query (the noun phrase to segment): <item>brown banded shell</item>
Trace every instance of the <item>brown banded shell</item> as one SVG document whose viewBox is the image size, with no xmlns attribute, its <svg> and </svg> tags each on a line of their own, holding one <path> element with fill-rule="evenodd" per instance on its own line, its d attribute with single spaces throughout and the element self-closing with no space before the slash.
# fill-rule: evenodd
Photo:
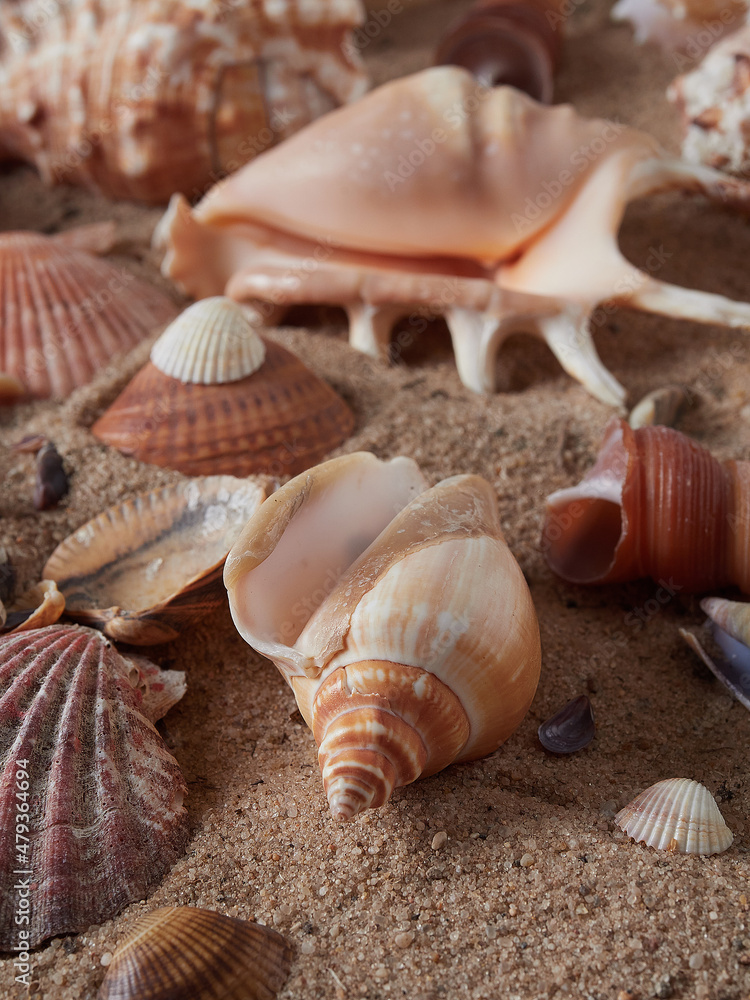
<svg viewBox="0 0 750 1000">
<path fill-rule="evenodd" d="M 750 594 L 750 462 L 730 461 L 722 463 L 686 435 L 658 425 L 633 431 L 625 421 L 614 419 L 608 424 L 596 463 L 579 485 L 555 492 L 548 499 L 542 541 L 545 557 L 552 570 L 571 583 L 590 584 L 624 581 L 648 576 L 671 581 L 674 586 L 690 591 L 708 590 L 734 584 Z"/>
<path fill-rule="evenodd" d="M 6 383 L 9 377 L 24 386 L 24 395 L 36 398 L 63 397 L 87 382 L 116 355 L 129 350 L 177 314 L 177 307 L 165 294 L 124 269 L 97 258 L 67 240 L 26 232 L 0 233 L 0 320 L 3 326 L 0 341 L 0 369 Z M 10 403 L 19 397 L 11 384 Z M 90 228 L 86 227 L 84 237 L 92 236 Z"/>
<path fill-rule="evenodd" d="M 172 468 L 192 476 L 224 473 L 241 476 L 261 472 L 280 477 L 293 475 L 315 464 L 349 436 L 355 423 L 351 410 L 332 388 L 276 342 L 262 340 L 236 304 L 218 297 L 196 302 L 164 332 L 153 348 L 151 359 L 91 429 L 98 439 L 141 461 Z M 199 382 L 193 372 L 188 382 L 171 374 L 179 370 L 182 353 L 186 359 L 204 358 Z M 257 369 L 231 381 L 225 381 L 226 372 L 244 370 L 245 360 L 264 358 Z"/>
<path fill-rule="evenodd" d="M 643 791 L 628 805 L 616 814 L 614 821 L 628 836 L 651 847 L 672 852 L 708 855 L 724 852 L 731 846 L 733 838 L 710 791 L 703 785 L 691 779 L 681 778 L 662 780 Z"/>
<path fill-rule="evenodd" d="M 6 818 L 22 810 L 28 818 L 20 826 L 5 821 L 0 832 L 0 950 L 32 948 L 49 937 L 81 930 L 115 916 L 127 903 L 144 898 L 182 853 L 188 837 L 187 816 L 183 803 L 187 790 L 178 766 L 155 730 L 153 722 L 185 693 L 184 674 L 150 668 L 144 672 L 141 658 L 122 657 L 99 632 L 77 626 L 58 624 L 26 633 L 0 636 L 0 749 L 4 777 L 0 790 L 0 814 Z M 27 937 L 19 946 L 18 896 L 13 888 L 20 859 L 25 859 L 33 885 Z M 19 781 L 28 782 L 28 811 L 19 809 L 16 795 Z M 21 848 L 20 835 L 28 835 L 29 850 Z"/>
<path fill-rule="evenodd" d="M 273 1000 L 289 975 L 292 956 L 291 948 L 280 934 L 268 927 L 203 909 L 180 906 L 157 909 L 138 919 L 118 947 L 97 996 L 97 1000 L 222 1000 Z"/>
<path fill-rule="evenodd" d="M 545 103 L 551 103 L 553 95 L 553 79 L 560 52 L 561 40 L 561 26 L 565 19 L 560 10 L 560 0 L 478 0 L 462 18 L 451 26 L 441 40 L 435 59 L 435 64 L 449 64 L 465 67 L 485 86 L 510 85 Z"/>
<path fill-rule="evenodd" d="M 45 574 L 56 581 L 66 599 L 66 616 L 78 622 L 101 629 L 111 638 L 143 646 L 173 640 L 182 630 L 224 602 L 221 577 L 224 560 L 246 522 L 265 497 L 265 489 L 253 482 L 222 475 L 176 484 L 134 497 L 109 509 L 79 528 L 56 548 L 45 565 Z"/>
</svg>

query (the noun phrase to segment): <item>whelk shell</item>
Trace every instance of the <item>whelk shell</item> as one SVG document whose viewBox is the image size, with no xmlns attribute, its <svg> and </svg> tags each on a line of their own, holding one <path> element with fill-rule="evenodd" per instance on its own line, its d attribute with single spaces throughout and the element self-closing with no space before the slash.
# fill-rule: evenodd
<svg viewBox="0 0 750 1000">
<path fill-rule="evenodd" d="M 163 672 L 139 657 L 123 658 L 99 632 L 75 626 L 54 625 L 28 633 L 0 636 L 0 745 L 2 756 L 0 812 L 4 819 L 0 841 L 0 949 L 7 951 L 18 947 L 19 898 L 14 887 L 19 867 L 29 870 L 34 886 L 24 947 L 33 947 L 49 937 L 80 930 L 115 916 L 127 903 L 143 898 L 182 853 L 188 836 L 186 811 L 182 803 L 187 790 L 178 766 L 154 728 L 153 722 L 181 697 L 185 689 L 183 673 Z M 20 847 L 16 833 L 28 836 L 28 847 Z M 27 781 L 28 797 L 22 800 L 17 794 Z M 18 825 L 9 819 L 18 813 L 27 817 Z"/>
<path fill-rule="evenodd" d="M 670 156 L 648 135 L 615 123 L 581 118 L 570 106 L 545 107 L 511 87 L 486 88 L 461 68 L 445 65 L 387 83 L 354 104 L 331 113 L 226 179 L 191 210 L 185 199 L 176 195 L 155 236 L 166 249 L 163 270 L 196 298 L 220 293 L 277 307 L 302 302 L 341 304 L 349 312 L 351 345 L 376 356 L 386 356 L 391 328 L 400 315 L 419 323 L 425 313 L 445 315 L 461 380 L 476 392 L 494 389 L 496 352 L 509 335 L 523 331 L 543 337 L 565 370 L 601 401 L 620 407 L 626 392 L 596 355 L 588 319 L 603 301 L 695 321 L 739 327 L 750 326 L 750 304 L 664 283 L 629 263 L 618 250 L 617 231 L 629 200 L 668 189 L 702 192 L 725 204 L 749 205 L 748 185 L 704 166 L 690 166 Z"/>
<path fill-rule="evenodd" d="M 708 616 L 707 629 L 721 652 L 709 651 L 695 634 L 683 629 L 679 630 L 681 635 L 714 674 L 746 708 L 750 709 L 750 604 L 719 598 L 706 598 L 701 603 L 701 607 Z"/>
<path fill-rule="evenodd" d="M 51 5 L 47 0 L 0 4 L 0 159 L 23 159 L 35 165 L 47 183 L 80 183 L 114 197 L 162 204 L 177 190 L 195 197 L 211 184 L 322 113 L 365 92 L 366 80 L 350 31 L 364 19 L 360 0 L 227 0 L 79 0 Z"/>
<path fill-rule="evenodd" d="M 233 1000 L 271 1000 L 281 988 L 290 971 L 292 955 L 291 948 L 279 933 L 268 927 L 203 909 L 181 906 L 157 909 L 138 919 L 118 947 L 97 996 L 97 1000 Z"/>
<path fill-rule="evenodd" d="M 533 698 L 541 668 L 538 624 L 526 582 L 503 537 L 494 493 L 488 483 L 476 476 L 454 476 L 429 490 L 415 463 L 403 457 L 383 463 L 369 453 L 356 453 L 329 461 L 293 479 L 266 501 L 248 524 L 228 557 L 224 575 L 235 625 L 249 644 L 273 660 L 293 690 L 301 712 L 316 738 L 324 787 L 333 816 L 344 820 L 387 801 L 393 788 L 435 773 L 453 762 L 472 760 L 493 752 L 520 724 Z"/>
<path fill-rule="evenodd" d="M 69 239 L 25 232 L 0 233 L 0 319 L 3 325 L 0 340 L 0 373 L 19 382 L 24 388 L 24 394 L 35 398 L 62 397 L 90 381 L 98 370 L 111 362 L 115 355 L 132 349 L 140 340 L 174 317 L 179 310 L 165 294 L 126 271 L 85 251 L 79 244 L 89 242 L 96 251 L 100 245 L 97 227 L 86 227 L 77 246 Z"/>
<path fill-rule="evenodd" d="M 82 526 L 55 549 L 44 567 L 45 575 L 56 580 L 66 600 L 66 616 L 82 624 L 99 628 L 113 639 L 144 646 L 174 639 L 183 629 L 225 602 L 221 579 L 224 561 L 245 523 L 265 498 L 265 489 L 253 482 L 219 475 L 177 484 L 131 498 L 109 509 Z"/>
<path fill-rule="evenodd" d="M 573 583 L 592 584 L 631 580 L 648 576 L 687 591 L 707 590 L 734 584 L 750 594 L 750 462 L 733 461 L 719 462 L 705 449 L 680 432 L 657 425 L 633 431 L 625 421 L 610 420 L 595 464 L 578 485 L 557 491 L 548 497 L 542 542 L 545 558 L 556 574 Z"/>
<path fill-rule="evenodd" d="M 332 388 L 276 342 L 262 340 L 241 307 L 228 299 L 210 298 L 193 304 L 155 343 L 150 360 L 91 429 L 95 437 L 139 460 L 178 470 L 187 475 L 264 473 L 280 477 L 292 475 L 314 465 L 348 437 L 354 427 L 354 415 Z"/>
<path fill-rule="evenodd" d="M 617 826 L 636 841 L 658 849 L 681 853 L 708 855 L 724 852 L 731 845 L 733 838 L 712 795 L 705 786 L 691 779 L 663 779 L 642 792 L 627 806 L 618 812 L 614 820 Z"/>
</svg>

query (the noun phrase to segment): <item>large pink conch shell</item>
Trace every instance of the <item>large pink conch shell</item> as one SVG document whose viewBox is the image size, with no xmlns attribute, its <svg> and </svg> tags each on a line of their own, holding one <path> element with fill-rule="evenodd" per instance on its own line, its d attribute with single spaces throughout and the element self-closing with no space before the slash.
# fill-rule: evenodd
<svg viewBox="0 0 750 1000">
<path fill-rule="evenodd" d="M 476 392 L 493 390 L 495 354 L 506 336 L 524 329 L 544 338 L 564 368 L 602 402 L 621 406 L 626 391 L 598 359 L 588 325 L 589 315 L 604 300 L 661 314 L 732 326 L 750 325 L 750 305 L 666 284 L 630 264 L 618 250 L 617 231 L 628 201 L 670 187 L 703 192 L 722 201 L 748 202 L 750 187 L 708 168 L 688 165 L 667 155 L 649 135 L 607 121 L 582 119 L 569 105 L 547 108 L 511 87 L 487 89 L 460 67 L 438 67 L 386 84 L 357 103 L 329 114 L 215 187 L 192 212 L 184 198 L 174 198 L 156 236 L 168 248 L 163 270 L 197 298 L 224 292 L 234 298 L 260 301 L 263 313 L 296 302 L 340 303 L 349 311 L 351 344 L 373 356 L 385 351 L 395 318 L 425 311 L 446 315 L 461 380 Z"/>
<path fill-rule="evenodd" d="M 358 0 L 67 0 L 8 0 L 0 4 L 0 159 L 20 159 L 33 163 L 47 182 L 84 184 L 113 197 L 164 204 L 176 190 L 196 198 L 218 179 L 326 111 L 365 92 L 367 81 L 352 39 L 352 30 L 365 16 Z"/>
</svg>

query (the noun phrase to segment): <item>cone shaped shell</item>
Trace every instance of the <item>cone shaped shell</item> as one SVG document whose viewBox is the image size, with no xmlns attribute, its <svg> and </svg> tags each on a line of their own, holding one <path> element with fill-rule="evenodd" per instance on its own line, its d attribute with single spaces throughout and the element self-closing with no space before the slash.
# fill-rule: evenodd
<svg viewBox="0 0 750 1000">
<path fill-rule="evenodd" d="M 320 761 L 327 795 L 334 815 L 347 819 L 361 809 L 384 802 L 393 787 L 449 765 L 493 752 L 520 723 L 532 699 L 539 676 L 540 652 L 536 618 L 525 581 L 501 534 L 494 493 L 479 477 L 457 476 L 427 490 L 414 462 L 401 458 L 384 464 L 364 452 L 329 461 L 285 485 L 251 520 L 229 556 L 224 574 L 235 624 L 251 646 L 271 657 L 293 687 L 300 709 L 320 743 Z"/>
<path fill-rule="evenodd" d="M 353 414 L 332 388 L 303 365 L 294 355 L 272 341 L 266 341 L 266 361 L 253 375 L 222 385 L 187 384 L 163 374 L 151 362 L 144 367 L 91 429 L 98 439 L 141 461 L 172 468 L 191 476 L 222 474 L 245 476 L 256 472 L 285 477 L 313 465 L 348 437 L 354 426 Z"/>
<path fill-rule="evenodd" d="M 5 951 L 18 947 L 13 870 L 18 868 L 15 836 L 16 772 L 20 766 L 28 773 L 29 868 L 35 885 L 27 945 L 34 946 L 52 936 L 77 931 L 115 916 L 128 902 L 144 898 L 183 851 L 187 838 L 187 815 L 182 803 L 187 790 L 177 763 L 168 752 L 152 723 L 148 689 L 162 673 L 145 677 L 135 661 L 121 656 L 100 633 L 76 626 L 53 625 L 37 631 L 0 637 L 0 738 L 3 772 L 0 812 L 4 819 L 0 848 L 0 948 Z"/>
<path fill-rule="evenodd" d="M 194 1000 L 272 1000 L 287 978 L 291 964 L 292 952 L 283 937 L 271 928 L 202 909 L 181 906 L 155 910 L 136 921 L 125 939 L 117 948 L 98 995 L 98 1000 L 169 1000 L 185 997 Z"/>
<path fill-rule="evenodd" d="M 615 816 L 615 822 L 629 837 L 650 847 L 674 852 L 707 855 L 720 853 L 728 849 L 734 838 L 726 824 L 713 797 L 707 788 L 693 779 L 665 779 L 645 790 Z"/>
<path fill-rule="evenodd" d="M 185 383 L 212 385 L 235 381 L 253 373 L 261 366 L 265 357 L 265 346 L 240 305 L 224 297 L 212 297 L 195 303 L 183 312 L 161 335 L 152 348 L 150 361 L 163 373 Z"/>
<path fill-rule="evenodd" d="M 46 236 L 23 232 L 0 234 L 0 320 L 3 326 L 0 341 L 0 371 L 21 381 L 28 395 L 38 398 L 63 397 L 92 379 L 96 371 L 110 363 L 114 355 L 130 350 L 147 335 L 177 315 L 177 308 L 167 296 L 125 270 Z"/>
<path fill-rule="evenodd" d="M 572 582 L 589 584 L 629 580 L 647 576 L 693 592 L 733 584 L 750 593 L 750 462 L 721 462 L 688 437 L 669 428 L 655 426 L 632 430 L 625 421 L 615 419 L 608 425 L 596 463 L 579 485 L 553 493 L 548 499 L 542 545 L 548 564 L 557 574 Z"/>
<path fill-rule="evenodd" d="M 221 579 L 224 560 L 245 523 L 265 498 L 265 490 L 253 482 L 220 475 L 177 484 L 134 497 L 98 515 L 61 543 L 51 555 L 44 569 L 56 581 L 67 600 L 67 615 L 77 621 L 102 629 L 109 637 L 136 644 L 151 644 L 170 640 L 225 600 Z"/>
</svg>

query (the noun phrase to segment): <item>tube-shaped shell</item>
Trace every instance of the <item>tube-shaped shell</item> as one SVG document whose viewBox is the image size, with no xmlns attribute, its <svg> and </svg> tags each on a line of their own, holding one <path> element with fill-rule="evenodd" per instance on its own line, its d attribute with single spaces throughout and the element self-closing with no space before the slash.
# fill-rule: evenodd
<svg viewBox="0 0 750 1000">
<path fill-rule="evenodd" d="M 246 521 L 266 497 L 266 490 L 254 482 L 218 475 L 176 484 L 130 498 L 108 509 L 79 528 L 55 549 L 43 569 L 58 584 L 67 601 L 66 616 L 84 625 L 96 627 L 115 640 L 146 646 L 175 639 L 180 632 L 224 602 L 221 576 L 225 559 Z"/>
<path fill-rule="evenodd" d="M 579 485 L 558 491 L 548 497 L 542 541 L 546 561 L 556 573 L 572 583 L 590 584 L 623 581 L 649 576 L 686 591 L 700 591 L 734 584 L 750 594 L 750 462 L 729 461 L 722 463 L 684 434 L 658 425 L 633 431 L 625 421 L 614 419 L 608 424 L 596 463 Z"/>
<path fill-rule="evenodd" d="M 85 184 L 113 197 L 165 203 L 177 189 L 194 197 L 219 178 L 329 109 L 364 92 L 366 81 L 350 32 L 364 17 L 359 0 L 289 0 L 281 5 L 270 0 L 137 0 L 73 0 L 55 5 L 43 0 L 18 0 L 0 5 L 0 158 L 23 159 L 35 164 L 46 182 Z"/>
<path fill-rule="evenodd" d="M 0 949 L 18 948 L 18 897 L 14 888 L 22 857 L 34 886 L 27 937 L 20 947 L 34 946 L 49 937 L 80 930 L 114 916 L 129 902 L 143 898 L 181 854 L 187 839 L 187 815 L 182 803 L 187 790 L 178 766 L 152 725 L 185 691 L 184 674 L 160 671 L 146 660 L 122 657 L 99 632 L 75 626 L 54 625 L 30 632 L 0 637 L 0 752 L 2 779 L 0 786 Z M 20 850 L 16 832 L 28 835 L 28 850 Z M 28 831 L 18 830 L 16 816 L 23 811 Z M 27 781 L 27 799 L 16 796 Z M 18 807 L 21 801 L 28 803 L 28 811 Z"/>
<path fill-rule="evenodd" d="M 617 813 L 614 821 L 628 836 L 651 847 L 672 852 L 708 855 L 724 852 L 731 846 L 733 838 L 710 791 L 703 785 L 692 779 L 664 779 L 643 791 L 628 805 Z"/>
<path fill-rule="evenodd" d="M 235 625 L 251 646 L 273 660 L 292 687 L 301 712 L 317 739 L 325 791 L 334 817 L 345 819 L 386 801 L 393 788 L 438 771 L 454 761 L 470 760 L 493 752 L 518 727 L 535 693 L 540 667 L 539 631 L 528 588 L 501 532 L 494 493 L 488 483 L 476 476 L 455 476 L 428 490 L 415 463 L 402 457 L 385 463 L 364 452 L 327 462 L 297 477 L 274 494 L 251 520 L 227 559 L 225 578 Z"/>
<path fill-rule="evenodd" d="M 100 260 L 63 237 L 51 237 L 29 232 L 0 233 L 0 268 L 2 335 L 0 339 L 0 371 L 20 382 L 25 394 L 36 398 L 63 397 L 87 382 L 116 355 L 129 350 L 177 314 L 177 306 L 162 292 L 108 261 Z M 86 237 L 93 227 L 84 227 Z"/>
<path fill-rule="evenodd" d="M 91 429 L 98 439 L 142 461 L 174 469 L 191 476 L 224 474 L 244 476 L 259 472 L 283 478 L 315 464 L 349 436 L 355 423 L 351 410 L 330 386 L 279 344 L 261 339 L 242 306 L 218 296 L 194 303 L 169 326 L 152 347 L 151 358 Z"/>
<path fill-rule="evenodd" d="M 282 936 L 269 927 L 199 908 L 180 906 L 157 909 L 138 919 L 118 946 L 98 994 L 97 1000 L 246 1000 L 272 1000 L 283 985 L 291 968 L 292 951 Z"/>
<path fill-rule="evenodd" d="M 351 344 L 372 355 L 386 356 L 391 329 L 400 316 L 424 313 L 444 315 L 451 333 L 459 376 L 476 392 L 494 389 L 496 352 L 507 337 L 522 330 L 543 337 L 565 369 L 600 400 L 620 407 L 626 393 L 597 357 L 588 318 L 602 301 L 703 322 L 749 327 L 750 304 L 667 284 L 630 264 L 620 253 L 616 235 L 629 200 L 663 190 L 701 191 L 722 202 L 748 206 L 750 186 L 704 166 L 690 166 L 668 155 L 650 136 L 619 124 L 580 117 L 570 106 L 545 107 L 512 87 L 487 88 L 463 68 L 442 65 L 383 85 L 355 104 L 336 110 L 238 171 L 207 194 L 194 208 L 177 195 L 158 228 L 156 241 L 166 249 L 163 270 L 194 297 L 220 294 L 282 306 L 308 302 L 341 304 L 349 314 Z"/>
</svg>

